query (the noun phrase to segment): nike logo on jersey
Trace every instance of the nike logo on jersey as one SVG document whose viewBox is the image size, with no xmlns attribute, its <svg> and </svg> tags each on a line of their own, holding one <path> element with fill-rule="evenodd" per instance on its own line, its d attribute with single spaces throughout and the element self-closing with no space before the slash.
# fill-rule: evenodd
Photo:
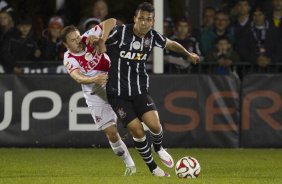
<svg viewBox="0 0 282 184">
<path fill-rule="evenodd" d="M 147 103 L 147 106 L 151 106 L 155 103 Z"/>
<path fill-rule="evenodd" d="M 144 60 L 148 59 L 147 58 L 147 54 L 141 53 L 130 52 L 129 50 L 129 52 L 123 51 L 120 52 L 120 57 L 123 58 L 137 61 Z"/>
</svg>

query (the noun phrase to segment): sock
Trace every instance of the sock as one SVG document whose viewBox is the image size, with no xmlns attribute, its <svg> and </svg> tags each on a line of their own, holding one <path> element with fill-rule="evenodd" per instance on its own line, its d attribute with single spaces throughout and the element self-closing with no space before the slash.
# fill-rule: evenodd
<svg viewBox="0 0 282 184">
<path fill-rule="evenodd" d="M 160 132 L 156 134 L 151 131 L 150 132 L 151 137 L 152 139 L 153 145 L 155 152 L 161 151 L 160 150 L 162 146 L 163 135 L 162 126 Z"/>
<path fill-rule="evenodd" d="M 136 138 L 133 137 L 134 143 L 136 149 L 139 153 L 147 165 L 150 171 L 152 172 L 157 166 L 153 159 L 152 152 L 147 140 L 145 135 L 144 137 L 140 139 Z"/>
<path fill-rule="evenodd" d="M 113 143 L 109 141 L 110 144 L 114 153 L 122 159 L 126 165 L 126 167 L 130 167 L 135 166 L 134 162 L 126 146 L 122 140 L 120 138 L 117 142 Z"/>
</svg>

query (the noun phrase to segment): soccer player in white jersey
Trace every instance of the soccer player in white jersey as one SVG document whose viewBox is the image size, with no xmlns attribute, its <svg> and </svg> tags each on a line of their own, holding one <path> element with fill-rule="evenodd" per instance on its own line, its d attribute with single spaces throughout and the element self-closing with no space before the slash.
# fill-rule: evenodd
<svg viewBox="0 0 282 184">
<path fill-rule="evenodd" d="M 73 26 L 68 26 L 63 29 L 61 33 L 61 39 L 68 50 L 64 53 L 64 64 L 70 76 L 77 82 L 81 84 L 85 99 L 95 123 L 97 130 L 103 131 L 106 135 L 113 150 L 116 155 L 123 159 L 126 166 L 125 176 L 134 174 L 136 170 L 135 164 L 125 144 L 121 139 L 117 130 L 116 122 L 117 118 L 114 112 L 106 99 L 105 84 L 107 80 L 107 73 L 109 69 L 110 63 L 109 57 L 105 54 L 98 54 L 103 52 L 103 47 L 96 47 L 100 40 L 105 40 L 108 38 L 109 32 L 116 24 L 116 20 L 111 18 L 106 20 L 88 31 L 81 36 L 77 28 Z"/>
</svg>

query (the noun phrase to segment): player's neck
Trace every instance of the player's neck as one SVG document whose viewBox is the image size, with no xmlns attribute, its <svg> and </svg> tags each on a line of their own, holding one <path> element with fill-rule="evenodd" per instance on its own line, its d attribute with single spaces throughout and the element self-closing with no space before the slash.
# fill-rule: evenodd
<svg viewBox="0 0 282 184">
<path fill-rule="evenodd" d="M 134 25 L 133 27 L 133 31 L 135 35 L 141 38 L 145 36 L 144 34 L 139 33 L 139 32 L 135 27 Z"/>
</svg>

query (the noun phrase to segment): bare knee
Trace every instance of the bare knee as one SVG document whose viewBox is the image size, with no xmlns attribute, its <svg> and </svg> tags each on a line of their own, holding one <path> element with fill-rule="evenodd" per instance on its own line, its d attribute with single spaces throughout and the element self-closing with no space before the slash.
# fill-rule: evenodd
<svg viewBox="0 0 282 184">
<path fill-rule="evenodd" d="M 155 133 L 156 134 L 160 132 L 161 131 L 161 127 L 160 123 L 156 123 L 154 124 L 150 124 L 150 126 L 148 126 L 151 132 Z"/>
<path fill-rule="evenodd" d="M 161 131 L 161 127 L 160 120 L 158 114 L 158 113 L 159 112 L 151 110 L 153 111 L 146 112 L 142 117 L 143 122 L 145 123 L 150 130 L 151 132 L 155 133 L 159 133 Z"/>
<path fill-rule="evenodd" d="M 106 128 L 104 131 L 109 141 L 113 143 L 117 142 L 120 138 L 119 134 L 117 130 L 116 126 L 113 126 Z"/>
<path fill-rule="evenodd" d="M 130 134 L 135 138 L 143 138 L 145 135 L 145 133 L 142 125 L 140 121 L 134 121 L 136 122 L 132 122 L 127 125 L 127 128 Z"/>
<path fill-rule="evenodd" d="M 135 138 L 143 138 L 145 136 L 145 132 L 144 132 L 143 128 L 139 128 L 137 129 L 128 129 L 131 135 Z"/>
</svg>

